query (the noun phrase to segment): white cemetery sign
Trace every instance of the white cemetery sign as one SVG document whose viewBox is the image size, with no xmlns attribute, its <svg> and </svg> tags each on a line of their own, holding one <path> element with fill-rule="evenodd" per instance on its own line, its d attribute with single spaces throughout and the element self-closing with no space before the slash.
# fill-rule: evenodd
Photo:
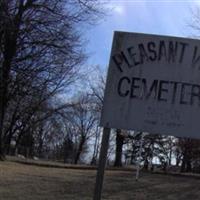
<svg viewBox="0 0 200 200">
<path fill-rule="evenodd" d="M 130 129 L 140 131 L 147 131 L 151 133 L 157 133 L 173 135 L 183 137 L 200 137 L 200 41 L 196 40 L 183 38 L 132 33 L 122 32 L 115 32 L 113 42 L 107 80 L 101 122 L 101 126 L 108 128 Z"/>
</svg>

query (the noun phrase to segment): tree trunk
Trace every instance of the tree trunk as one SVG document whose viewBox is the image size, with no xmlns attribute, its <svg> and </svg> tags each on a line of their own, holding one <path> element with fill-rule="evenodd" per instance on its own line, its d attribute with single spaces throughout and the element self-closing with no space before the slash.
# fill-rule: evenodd
<svg viewBox="0 0 200 200">
<path fill-rule="evenodd" d="M 186 170 L 186 156 L 184 154 L 183 157 L 181 167 L 181 172 L 185 172 Z"/>
<path fill-rule="evenodd" d="M 83 150 L 83 148 L 85 141 L 85 137 L 82 137 L 80 142 L 79 145 L 78 151 L 75 157 L 74 165 L 75 164 L 77 164 L 80 158 L 80 156 Z"/>
<path fill-rule="evenodd" d="M 186 163 L 186 172 L 191 172 L 192 171 L 191 160 L 189 158 Z"/>
<path fill-rule="evenodd" d="M 172 154 L 172 150 L 170 148 L 169 156 L 168 165 L 171 166 Z"/>
<path fill-rule="evenodd" d="M 116 140 L 116 148 L 115 157 L 115 161 L 114 166 L 119 167 L 123 166 L 122 165 L 122 152 L 124 141 L 124 136 L 121 135 L 121 130 L 119 129 L 117 129 Z"/>
<path fill-rule="evenodd" d="M 3 136 L 3 117 L 1 112 L 2 112 L 0 109 L 0 161 L 3 161 L 5 157 L 4 155 L 3 146 L 3 140 L 2 142 Z"/>
<path fill-rule="evenodd" d="M 95 141 L 93 155 L 91 161 L 90 165 L 91 164 L 92 165 L 96 165 L 97 163 L 97 151 L 98 145 L 97 147 L 98 143 L 98 139 L 99 135 L 98 127 L 97 125 L 95 137 Z"/>
<path fill-rule="evenodd" d="M 149 162 L 146 156 L 144 163 L 144 167 L 142 167 L 146 170 L 148 170 L 149 164 Z"/>
<path fill-rule="evenodd" d="M 5 146 L 5 152 L 8 156 L 10 153 L 10 147 L 12 136 L 12 134 L 9 134 L 6 139 Z"/>
<path fill-rule="evenodd" d="M 4 45 L 3 58 L 2 66 L 0 68 L 0 158 L 4 158 L 3 139 L 3 130 L 4 118 L 8 103 L 7 101 L 9 78 L 10 78 L 11 64 L 13 59 L 16 54 L 17 46 L 17 39 L 20 26 L 21 19 L 23 14 L 23 1 L 21 1 L 19 7 L 18 13 L 17 13 L 15 18 L 11 23 L 10 21 L 3 23 L 3 35 L 1 35 L 2 44 Z M 8 5 L 6 1 L 1 2 L 1 8 L 4 8 L 5 13 L 9 13 L 8 9 L 9 11 Z M 0 13 L 1 11 L 3 14 L 3 9 L 0 9 Z"/>
<path fill-rule="evenodd" d="M 2 145 L 1 140 L 0 143 L 0 161 L 4 161 L 5 160 L 5 156 Z"/>
</svg>

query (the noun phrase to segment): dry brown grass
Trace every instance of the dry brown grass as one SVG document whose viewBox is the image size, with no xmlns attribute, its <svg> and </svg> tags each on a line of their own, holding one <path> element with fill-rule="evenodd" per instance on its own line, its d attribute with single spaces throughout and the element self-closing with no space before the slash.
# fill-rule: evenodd
<svg viewBox="0 0 200 200">
<path fill-rule="evenodd" d="M 8 162 L 0 162 L 0 200 L 92 200 L 92 194 L 94 187 L 95 174 L 96 174 L 95 170 L 83 170 L 51 168 L 27 165 L 20 164 L 6 161 Z M 135 176 L 134 172 L 126 171 L 107 171 L 105 175 L 105 181 L 102 199 L 105 200 L 180 200 L 196 200 L 200 199 L 200 179 L 196 179 L 189 177 L 177 177 L 168 175 L 164 175 L 143 173 L 139 182 L 135 182 Z"/>
</svg>

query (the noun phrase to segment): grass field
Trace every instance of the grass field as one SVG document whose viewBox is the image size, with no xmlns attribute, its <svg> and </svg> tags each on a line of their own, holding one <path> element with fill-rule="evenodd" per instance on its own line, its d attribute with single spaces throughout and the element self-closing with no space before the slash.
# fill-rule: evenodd
<svg viewBox="0 0 200 200">
<path fill-rule="evenodd" d="M 94 187 L 95 174 L 96 174 L 95 170 L 65 169 L 43 167 L 27 165 L 7 161 L 5 162 L 0 162 L 0 200 L 92 200 L 92 195 Z M 105 175 L 105 181 L 102 199 L 107 200 L 180 200 L 196 200 L 200 199 L 200 179 L 188 177 L 177 177 L 169 175 L 152 174 L 148 173 L 143 173 L 139 182 L 135 182 L 135 176 L 134 172 L 128 171 L 107 171 Z"/>
</svg>

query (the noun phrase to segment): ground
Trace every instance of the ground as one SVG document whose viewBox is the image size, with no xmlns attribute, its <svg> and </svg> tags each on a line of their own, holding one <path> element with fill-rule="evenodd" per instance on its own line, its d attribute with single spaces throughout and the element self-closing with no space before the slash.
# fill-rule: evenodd
<svg viewBox="0 0 200 200">
<path fill-rule="evenodd" d="M 96 170 L 72 169 L 52 168 L 28 165 L 7 161 L 5 162 L 0 162 L 0 200 L 92 200 L 92 194 L 94 189 L 94 185 Z M 135 173 L 131 171 L 114 171 L 110 170 L 105 173 L 104 191 L 103 191 L 102 200 L 180 200 L 193 200 L 200 199 L 200 179 L 196 178 L 180 176 L 180 177 L 170 175 L 166 175 L 146 173 L 143 172 L 139 181 L 135 182 Z"/>
</svg>

